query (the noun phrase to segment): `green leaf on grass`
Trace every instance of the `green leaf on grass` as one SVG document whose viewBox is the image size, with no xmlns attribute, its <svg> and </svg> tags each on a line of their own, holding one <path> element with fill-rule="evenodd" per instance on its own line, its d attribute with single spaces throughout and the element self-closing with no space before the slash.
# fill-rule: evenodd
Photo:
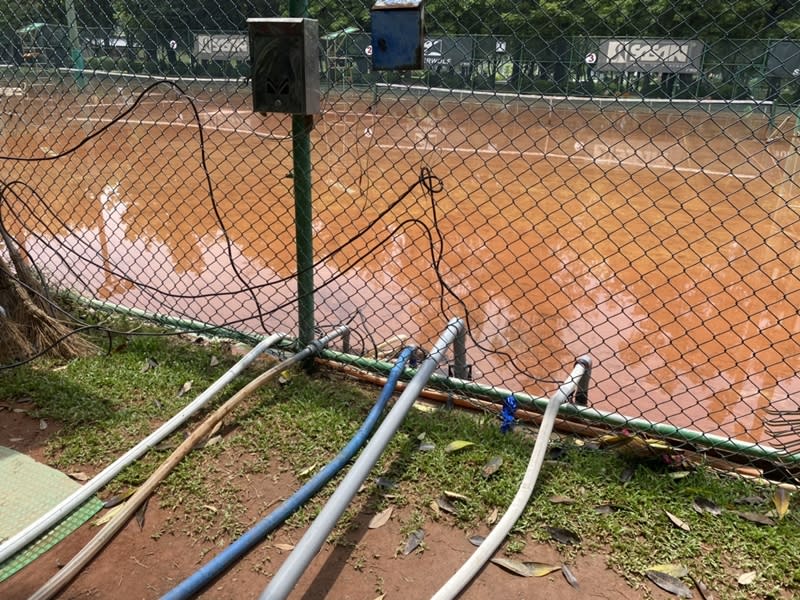
<svg viewBox="0 0 800 600">
<path fill-rule="evenodd" d="M 647 568 L 647 571 L 653 571 L 667 574 L 673 577 L 680 578 L 686 576 L 688 573 L 688 568 L 679 564 L 657 564 Z"/>
<path fill-rule="evenodd" d="M 469 441 L 461 440 L 455 440 L 447 445 L 444 450 L 447 453 L 451 453 L 465 448 L 474 445 L 474 443 Z"/>
</svg>

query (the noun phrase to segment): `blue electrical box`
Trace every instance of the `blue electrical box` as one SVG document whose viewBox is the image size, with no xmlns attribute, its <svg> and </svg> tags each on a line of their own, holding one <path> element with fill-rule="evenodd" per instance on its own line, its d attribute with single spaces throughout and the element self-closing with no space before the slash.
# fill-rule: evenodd
<svg viewBox="0 0 800 600">
<path fill-rule="evenodd" d="M 264 113 L 271 112 L 308 115 L 320 113 L 319 39 L 317 21 L 303 18 L 248 18 L 251 82 L 254 112 Z"/>
<path fill-rule="evenodd" d="M 423 39 L 424 15 L 423 0 L 379 0 L 371 7 L 371 43 L 373 70 L 423 70 Z"/>
</svg>

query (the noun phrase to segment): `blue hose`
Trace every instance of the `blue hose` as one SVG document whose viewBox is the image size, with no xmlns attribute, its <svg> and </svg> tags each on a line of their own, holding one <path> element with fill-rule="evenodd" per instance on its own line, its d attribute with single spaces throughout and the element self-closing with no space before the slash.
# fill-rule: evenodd
<svg viewBox="0 0 800 600">
<path fill-rule="evenodd" d="M 362 425 L 351 440 L 338 455 L 291 497 L 202 567 L 163 596 L 160 600 L 174 600 L 194 598 L 208 585 L 239 560 L 312 497 L 349 462 L 366 441 L 386 406 L 406 365 L 414 350 L 412 347 L 405 347 L 401 353 L 391 371 L 379 397 Z"/>
</svg>

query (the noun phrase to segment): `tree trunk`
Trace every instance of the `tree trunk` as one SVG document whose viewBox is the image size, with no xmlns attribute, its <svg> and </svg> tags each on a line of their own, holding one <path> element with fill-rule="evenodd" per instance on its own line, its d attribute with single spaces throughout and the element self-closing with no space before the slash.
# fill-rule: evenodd
<svg viewBox="0 0 800 600">
<path fill-rule="evenodd" d="M 77 335 L 72 335 L 73 329 L 69 324 L 58 319 L 53 306 L 46 295 L 44 285 L 33 276 L 33 270 L 28 267 L 5 231 L 2 231 L 4 244 L 0 244 L 0 338 L 3 342 L 0 346 L 0 365 L 22 361 L 42 353 L 63 358 L 70 358 L 81 354 L 93 348 L 90 343 Z M 6 253 L 2 250 L 7 250 L 14 265 L 13 269 L 2 257 Z"/>
</svg>

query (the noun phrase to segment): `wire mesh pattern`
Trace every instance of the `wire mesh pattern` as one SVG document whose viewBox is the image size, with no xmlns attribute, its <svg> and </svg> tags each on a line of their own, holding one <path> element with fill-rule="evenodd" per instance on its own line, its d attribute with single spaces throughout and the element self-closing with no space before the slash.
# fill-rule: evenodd
<svg viewBox="0 0 800 600">
<path fill-rule="evenodd" d="M 799 410 L 799 347 L 800 131 L 800 9 L 792 2 L 587 1 L 458 3 L 428 0 L 423 71 L 371 71 L 369 6 L 352 2 L 310 2 L 309 16 L 319 19 L 322 110 L 312 131 L 312 172 L 315 323 L 321 330 L 348 321 L 353 328 L 349 351 L 375 357 L 382 341 L 400 334 L 426 345 L 452 315 L 467 318 L 469 378 L 483 385 L 546 397 L 580 354 L 594 357 L 592 407 L 626 417 L 698 432 L 737 444 L 777 450 L 752 456 L 794 462 L 798 430 L 779 417 Z M 2 13 L 0 84 L 3 189 L 0 211 L 6 241 L 29 257 L 52 287 L 120 306 L 257 333 L 296 330 L 298 320 L 291 117 L 252 113 L 245 19 L 286 14 L 278 3 L 186 3 L 68 0 L 63 7 L 41 2 Z"/>
</svg>

